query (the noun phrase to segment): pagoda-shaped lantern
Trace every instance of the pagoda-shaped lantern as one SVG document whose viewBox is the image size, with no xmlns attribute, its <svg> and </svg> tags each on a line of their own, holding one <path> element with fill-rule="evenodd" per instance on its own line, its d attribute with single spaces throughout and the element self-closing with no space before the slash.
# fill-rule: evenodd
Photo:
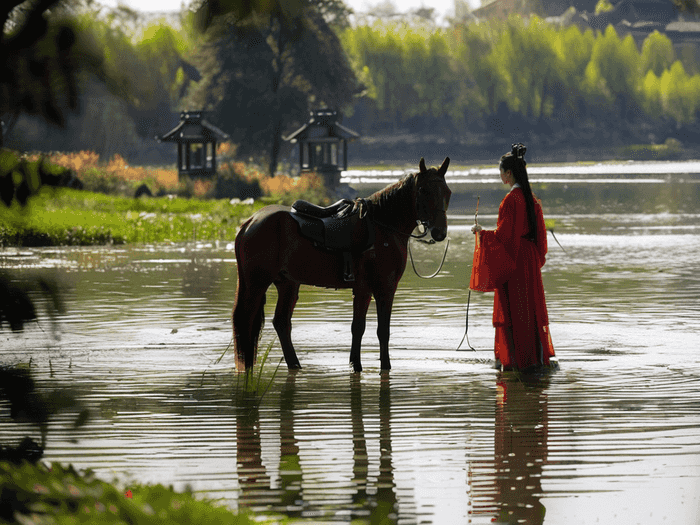
<svg viewBox="0 0 700 525">
<path fill-rule="evenodd" d="M 183 111 L 180 115 L 180 123 L 172 130 L 156 139 L 160 142 L 176 142 L 178 147 L 177 166 L 180 180 L 185 176 L 193 178 L 204 178 L 213 177 L 216 173 L 216 151 L 217 141 L 225 141 L 230 137 L 218 128 L 205 120 L 203 116 L 204 111 Z"/>
<path fill-rule="evenodd" d="M 300 171 L 305 172 L 317 172 L 324 177 L 327 187 L 334 188 L 339 185 L 341 172 L 347 169 L 347 160 L 348 142 L 357 138 L 361 135 L 338 123 L 338 111 L 328 109 L 311 111 L 309 121 L 296 131 L 284 139 L 292 144 L 299 143 Z"/>
</svg>

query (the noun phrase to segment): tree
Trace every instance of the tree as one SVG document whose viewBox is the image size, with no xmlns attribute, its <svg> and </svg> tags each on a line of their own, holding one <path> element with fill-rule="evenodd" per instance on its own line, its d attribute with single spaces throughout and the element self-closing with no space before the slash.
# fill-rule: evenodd
<svg viewBox="0 0 700 525">
<path fill-rule="evenodd" d="M 655 30 L 644 41 L 642 45 L 641 56 L 641 72 L 644 76 L 647 72 L 652 71 L 659 78 L 665 70 L 670 68 L 675 59 L 675 53 L 672 42 L 666 35 L 662 34 Z"/>
<path fill-rule="evenodd" d="M 186 103 L 210 111 L 212 122 L 231 135 L 232 141 L 238 145 L 238 156 L 267 160 L 268 170 L 271 176 L 275 174 L 282 148 L 282 135 L 305 121 L 311 106 L 326 106 L 343 109 L 359 90 L 359 84 L 331 24 L 324 16 L 328 16 L 333 24 L 342 25 L 342 9 L 338 8 L 339 0 L 304 0 L 299 2 L 271 1 L 264 10 L 224 9 L 209 0 L 205 12 L 198 12 L 199 24 L 206 29 L 203 43 L 193 59 L 202 72 L 204 78 L 188 95 Z"/>
<path fill-rule="evenodd" d="M 64 125 L 67 111 L 75 110 L 78 100 L 77 74 L 80 65 L 99 72 L 100 57 L 93 51 L 78 45 L 74 23 L 62 8 L 60 0 L 4 0 L 0 7 L 0 21 L 3 29 L 0 35 L 0 118 L 14 122 L 21 113 L 38 116 L 56 125 Z M 0 128 L 0 148 L 3 144 L 3 134 Z"/>
</svg>

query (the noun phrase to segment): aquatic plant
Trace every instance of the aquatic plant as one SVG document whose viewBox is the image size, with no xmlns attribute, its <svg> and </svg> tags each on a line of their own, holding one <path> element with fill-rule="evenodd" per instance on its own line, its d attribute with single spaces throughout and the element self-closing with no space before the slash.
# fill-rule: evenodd
<svg viewBox="0 0 700 525">
<path fill-rule="evenodd" d="M 253 367 L 243 373 L 236 374 L 236 384 L 234 390 L 234 398 L 242 402 L 246 405 L 258 406 L 270 388 L 282 363 L 283 358 L 280 359 L 270 378 L 263 380 L 263 372 L 266 371 L 266 367 L 275 339 L 273 339 L 267 346 L 257 364 L 257 375 Z M 215 362 L 218 364 L 228 351 L 232 344 L 232 341 Z"/>
</svg>

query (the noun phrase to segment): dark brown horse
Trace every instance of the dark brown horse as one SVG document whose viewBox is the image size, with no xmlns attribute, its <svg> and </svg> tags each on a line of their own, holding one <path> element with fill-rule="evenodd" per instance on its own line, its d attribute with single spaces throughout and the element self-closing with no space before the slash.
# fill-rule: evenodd
<svg viewBox="0 0 700 525">
<path fill-rule="evenodd" d="M 444 240 L 447 234 L 446 214 L 451 193 L 444 179 L 450 158 L 446 158 L 440 168 L 427 169 L 422 158 L 419 172 L 410 175 L 363 200 L 366 214 L 353 233 L 358 245 L 374 234 L 374 243 L 370 249 L 354 254 L 353 260 L 355 281 L 349 282 L 343 279 L 343 255 L 316 247 L 312 241 L 300 235 L 300 227 L 291 215 L 289 207 L 268 206 L 260 210 L 243 224 L 235 240 L 238 280 L 233 316 L 234 345 L 238 370 L 248 370 L 253 366 L 264 319 L 264 307 L 267 289 L 273 282 L 279 292 L 273 323 L 279 337 L 287 366 L 292 369 L 301 367 L 291 340 L 291 320 L 301 284 L 332 288 L 353 288 L 352 342 L 350 360 L 356 372 L 361 371 L 360 347 L 366 324 L 366 315 L 373 295 L 377 305 L 378 328 L 377 333 L 380 344 L 381 370 L 390 370 L 389 348 L 390 320 L 395 291 L 406 267 L 408 241 L 417 224 L 422 224 L 437 242 Z"/>
</svg>

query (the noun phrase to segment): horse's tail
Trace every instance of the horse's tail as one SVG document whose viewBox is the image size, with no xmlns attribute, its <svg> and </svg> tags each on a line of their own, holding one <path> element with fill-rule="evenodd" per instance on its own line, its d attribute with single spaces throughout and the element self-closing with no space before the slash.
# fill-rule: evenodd
<svg viewBox="0 0 700 525">
<path fill-rule="evenodd" d="M 242 239 L 251 220 L 249 219 L 241 227 L 234 244 L 237 263 L 237 288 L 232 317 L 234 348 L 236 359 L 236 367 L 239 372 L 249 370 L 255 364 L 258 346 L 264 324 L 264 315 L 265 295 L 264 291 L 261 297 L 253 297 L 251 287 L 247 279 L 245 254 L 241 247 Z"/>
</svg>

